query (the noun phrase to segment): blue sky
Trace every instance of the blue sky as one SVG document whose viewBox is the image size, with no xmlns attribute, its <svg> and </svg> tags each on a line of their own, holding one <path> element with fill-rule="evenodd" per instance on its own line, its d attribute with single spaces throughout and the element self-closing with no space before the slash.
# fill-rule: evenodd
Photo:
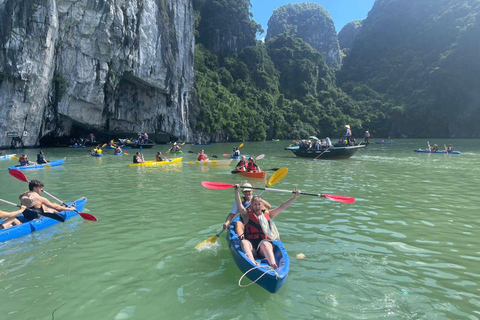
<svg viewBox="0 0 480 320">
<path fill-rule="evenodd" d="M 260 35 L 259 38 L 264 38 L 266 35 L 268 21 L 275 9 L 283 5 L 291 3 L 300 3 L 304 2 L 320 4 L 323 7 L 330 13 L 335 25 L 337 33 L 348 23 L 354 20 L 362 20 L 366 18 L 373 5 L 376 0 L 313 0 L 309 1 L 301 0 L 250 0 L 252 6 L 251 10 L 255 21 L 260 24 L 265 31 L 265 34 Z"/>
</svg>

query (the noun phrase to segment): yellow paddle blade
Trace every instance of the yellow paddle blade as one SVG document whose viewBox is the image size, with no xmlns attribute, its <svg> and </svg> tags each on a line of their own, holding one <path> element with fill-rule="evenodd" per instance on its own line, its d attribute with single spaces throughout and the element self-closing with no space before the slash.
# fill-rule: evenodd
<svg viewBox="0 0 480 320">
<path fill-rule="evenodd" d="M 104 144 L 100 147 L 103 148 L 107 146 L 106 142 L 105 144 Z"/>
<path fill-rule="evenodd" d="M 288 168 L 284 167 L 276 171 L 270 178 L 267 184 L 267 187 L 270 187 L 274 185 L 280 181 L 286 176 L 288 172 Z"/>
<path fill-rule="evenodd" d="M 195 249 L 199 249 L 203 246 L 209 244 L 215 243 L 218 237 L 219 236 L 215 236 L 211 237 L 195 246 Z"/>
<path fill-rule="evenodd" d="M 184 141 L 181 145 L 183 145 L 181 146 L 185 145 L 185 143 Z"/>
<path fill-rule="evenodd" d="M 244 143 L 241 143 L 238 148 L 240 148 L 244 146 Z"/>
<path fill-rule="evenodd" d="M 14 160 L 18 161 L 20 159 L 18 157 L 12 156 L 11 159 Z"/>
</svg>

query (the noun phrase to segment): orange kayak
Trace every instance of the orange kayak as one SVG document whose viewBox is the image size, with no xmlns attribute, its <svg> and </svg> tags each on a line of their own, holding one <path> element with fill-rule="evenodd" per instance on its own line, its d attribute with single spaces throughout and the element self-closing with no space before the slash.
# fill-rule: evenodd
<svg viewBox="0 0 480 320">
<path fill-rule="evenodd" d="M 253 178 L 261 179 L 265 179 L 267 175 L 267 173 L 266 171 L 258 172 L 251 172 L 237 171 L 238 174 L 246 177 Z"/>
</svg>

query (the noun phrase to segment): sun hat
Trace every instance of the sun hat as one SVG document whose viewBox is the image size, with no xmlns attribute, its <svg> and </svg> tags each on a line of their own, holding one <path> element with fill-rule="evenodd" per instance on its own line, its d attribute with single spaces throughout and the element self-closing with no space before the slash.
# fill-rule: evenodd
<svg viewBox="0 0 480 320">
<path fill-rule="evenodd" d="M 346 126 L 345 124 L 345 128 L 351 129 L 349 128 L 351 127 L 347 124 Z"/>
<path fill-rule="evenodd" d="M 252 191 L 253 189 L 252 190 L 252 185 L 249 183 L 244 183 L 242 186 L 243 191 Z M 245 188 L 246 187 L 248 188 Z"/>
</svg>

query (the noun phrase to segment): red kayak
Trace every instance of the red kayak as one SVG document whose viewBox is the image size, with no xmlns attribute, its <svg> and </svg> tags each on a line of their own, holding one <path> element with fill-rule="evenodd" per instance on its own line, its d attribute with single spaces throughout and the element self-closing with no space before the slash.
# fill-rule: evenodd
<svg viewBox="0 0 480 320">
<path fill-rule="evenodd" d="M 251 178 L 262 179 L 266 179 L 267 173 L 266 171 L 258 172 L 253 172 L 237 171 L 236 173 L 243 176 Z"/>
</svg>

